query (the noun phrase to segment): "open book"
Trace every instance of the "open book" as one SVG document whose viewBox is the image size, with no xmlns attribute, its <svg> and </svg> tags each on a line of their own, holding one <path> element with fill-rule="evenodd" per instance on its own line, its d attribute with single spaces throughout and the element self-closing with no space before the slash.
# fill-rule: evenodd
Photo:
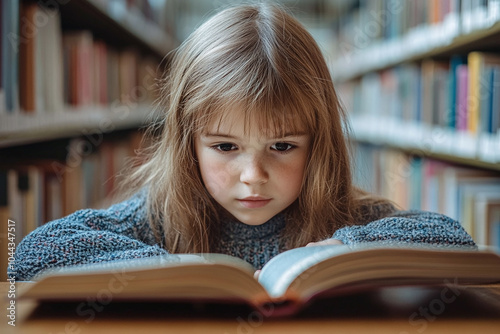
<svg viewBox="0 0 500 334">
<path fill-rule="evenodd" d="M 196 302 L 200 301 L 215 302 L 246 302 L 258 310 L 272 305 L 276 315 L 292 314 L 315 298 L 358 291 L 362 289 L 389 286 L 399 286 L 461 284 L 483 284 L 500 282 L 500 257 L 494 250 L 469 248 L 387 245 L 371 243 L 354 246 L 334 245 L 298 248 L 281 253 L 266 264 L 256 280 L 253 267 L 241 259 L 221 254 L 177 254 L 159 257 L 76 266 L 47 271 L 19 297 L 44 301 L 83 301 L 103 294 L 115 301 L 169 301 Z"/>
</svg>

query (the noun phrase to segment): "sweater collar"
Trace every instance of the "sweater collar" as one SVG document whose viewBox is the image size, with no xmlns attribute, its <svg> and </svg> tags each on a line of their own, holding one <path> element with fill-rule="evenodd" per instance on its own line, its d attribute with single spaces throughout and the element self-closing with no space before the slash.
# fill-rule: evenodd
<svg viewBox="0 0 500 334">
<path fill-rule="evenodd" d="M 245 239 L 252 239 L 256 238 L 260 239 L 278 234 L 282 232 L 286 224 L 285 216 L 282 212 L 261 225 L 251 225 L 245 224 L 239 221 L 233 217 L 226 217 L 222 218 L 221 230 L 221 234 L 224 235 L 231 236 L 232 238 L 240 236 Z"/>
</svg>

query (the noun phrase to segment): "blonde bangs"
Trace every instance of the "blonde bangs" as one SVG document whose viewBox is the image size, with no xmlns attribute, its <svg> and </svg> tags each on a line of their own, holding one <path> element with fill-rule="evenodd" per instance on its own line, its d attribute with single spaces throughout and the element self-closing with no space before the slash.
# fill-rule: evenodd
<svg viewBox="0 0 500 334">
<path fill-rule="evenodd" d="M 286 83 L 277 73 L 272 73 L 263 78 L 241 70 L 242 73 L 232 73 L 233 79 L 220 84 L 213 82 L 201 93 L 197 103 L 186 110 L 193 121 L 194 133 L 205 133 L 209 126 L 215 124 L 218 129 L 232 110 L 243 110 L 245 121 L 245 134 L 251 131 L 251 124 L 258 126 L 260 133 L 264 136 L 270 138 L 279 138 L 291 133 L 300 133 L 313 134 L 317 129 L 317 110 L 313 107 L 316 103 L 303 91 L 298 90 L 295 82 Z M 203 102 L 199 103 L 201 98 Z"/>
</svg>

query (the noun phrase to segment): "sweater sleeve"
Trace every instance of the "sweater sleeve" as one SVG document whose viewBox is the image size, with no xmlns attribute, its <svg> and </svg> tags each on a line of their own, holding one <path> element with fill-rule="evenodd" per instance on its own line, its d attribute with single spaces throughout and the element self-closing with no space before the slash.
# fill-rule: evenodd
<svg viewBox="0 0 500 334">
<path fill-rule="evenodd" d="M 132 259 L 167 254 L 166 250 L 156 245 L 152 232 L 145 218 L 144 203 L 143 197 L 138 194 L 128 200 L 114 205 L 104 210 L 87 209 L 78 211 L 66 217 L 45 224 L 26 236 L 17 247 L 15 255 L 15 262 L 13 268 L 9 267 L 8 271 L 15 275 L 16 280 L 29 280 L 45 269 L 71 265 L 102 262 L 120 259 Z"/>
<path fill-rule="evenodd" d="M 463 228 L 460 223 L 444 215 L 436 213 L 415 210 L 413 211 L 401 211 L 392 213 L 391 215 L 378 220 L 373 221 L 363 225 L 346 226 L 337 230 L 331 238 L 337 239 L 348 245 L 363 242 L 395 242 L 424 243 L 438 245 L 455 245 L 474 246 L 475 244 L 472 238 Z"/>
</svg>

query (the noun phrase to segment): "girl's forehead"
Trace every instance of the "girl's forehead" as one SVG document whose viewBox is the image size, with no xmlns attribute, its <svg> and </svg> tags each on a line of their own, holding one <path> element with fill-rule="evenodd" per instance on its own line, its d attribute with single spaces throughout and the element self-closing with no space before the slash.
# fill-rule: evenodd
<svg viewBox="0 0 500 334">
<path fill-rule="evenodd" d="M 250 110 L 236 106 L 235 107 L 216 112 L 205 119 L 205 124 L 201 124 L 200 132 L 205 134 L 210 133 L 247 135 L 252 134 L 257 134 L 263 137 L 274 138 L 283 137 L 286 135 L 300 133 L 307 133 L 307 126 L 298 118 L 286 113 L 286 111 L 280 111 L 268 112 L 260 110 Z"/>
</svg>

